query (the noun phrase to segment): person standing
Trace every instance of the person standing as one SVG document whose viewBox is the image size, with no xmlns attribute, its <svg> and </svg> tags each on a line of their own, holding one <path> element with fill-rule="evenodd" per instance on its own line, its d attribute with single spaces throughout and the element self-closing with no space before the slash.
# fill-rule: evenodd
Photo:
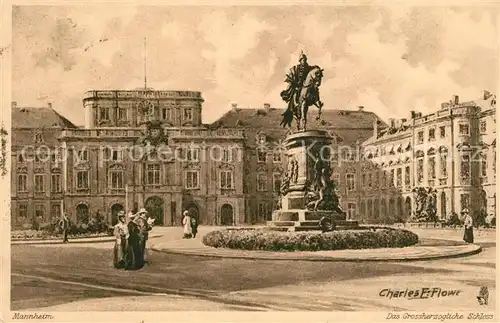
<svg viewBox="0 0 500 323">
<path fill-rule="evenodd" d="M 138 214 L 138 217 L 136 217 L 136 222 L 138 226 L 139 230 L 139 238 L 141 254 L 142 263 L 147 263 L 146 256 L 146 244 L 149 236 L 149 232 L 152 228 L 151 223 L 152 222 L 148 221 L 147 214 L 148 213 L 146 209 L 142 207 Z"/>
<path fill-rule="evenodd" d="M 69 219 L 66 214 L 63 214 L 60 220 L 59 221 L 59 227 L 61 228 L 63 236 L 63 243 L 65 243 L 69 242 L 68 237 L 68 231 L 70 226 L 70 222 Z"/>
<path fill-rule="evenodd" d="M 473 220 L 470 214 L 468 209 L 465 209 L 463 212 L 465 216 L 464 223 L 464 233 L 463 240 L 468 243 L 472 243 L 474 242 L 473 229 Z"/>
<path fill-rule="evenodd" d="M 128 240 L 130 253 L 129 258 L 128 265 L 127 269 L 133 270 L 142 268 L 143 264 L 141 253 L 140 242 L 140 231 L 138 226 L 136 222 L 137 215 L 129 212 L 129 218 L 130 220 L 127 226 L 128 228 L 129 236 Z"/>
<path fill-rule="evenodd" d="M 128 237 L 129 239 L 128 227 L 125 221 L 125 211 L 120 211 L 117 216 L 118 218 L 118 223 L 114 227 L 114 235 L 116 238 L 114 249 L 114 259 L 113 263 L 115 268 L 128 268 Z"/>
<path fill-rule="evenodd" d="M 186 209 L 183 213 L 183 217 L 182 222 L 184 230 L 184 234 L 183 238 L 188 239 L 192 237 L 191 220 L 191 216 L 190 218 L 189 213 Z"/>
<path fill-rule="evenodd" d="M 198 220 L 195 216 L 189 218 L 191 218 L 191 225 L 192 237 L 195 238 L 197 234 L 198 230 Z"/>
</svg>

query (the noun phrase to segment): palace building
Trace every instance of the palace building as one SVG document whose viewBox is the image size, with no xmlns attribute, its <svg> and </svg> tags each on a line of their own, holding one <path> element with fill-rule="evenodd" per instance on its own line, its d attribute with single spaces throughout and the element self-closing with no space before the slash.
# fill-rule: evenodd
<svg viewBox="0 0 500 323">
<path fill-rule="evenodd" d="M 85 126 L 77 127 L 50 106 L 33 108 L 12 106 L 12 175 L 11 196 L 12 228 L 29 227 L 36 216 L 43 223 L 60 216 L 63 209 L 74 222 L 84 222 L 97 213 L 106 216 L 109 222 L 116 223 L 116 213 L 145 207 L 157 220 L 157 225 L 180 225 L 182 210 L 188 209 L 206 225 L 236 225 L 262 223 L 269 219 L 278 199 L 282 176 L 288 167 L 280 145 L 288 132 L 279 126 L 284 109 L 276 109 L 265 103 L 261 109 L 242 109 L 235 105 L 213 124 L 203 124 L 201 117 L 203 99 L 200 92 L 182 91 L 158 91 L 144 88 L 139 90 L 93 91 L 86 92 L 83 99 Z M 411 119 L 386 124 L 373 113 L 360 107 L 356 110 L 324 109 L 321 122 L 310 118 L 310 127 L 328 131 L 333 138 L 332 147 L 338 162 L 333 162 L 334 178 L 340 187 L 341 203 L 349 218 L 361 220 L 388 213 L 409 214 L 414 203 L 411 191 L 413 187 L 427 185 L 439 189 L 439 209 L 443 215 L 466 206 L 473 208 L 475 201 L 481 201 L 490 212 L 494 212 L 495 198 L 495 97 L 488 93 L 479 101 L 459 103 L 457 98 L 427 117 L 414 112 Z M 447 159 L 446 166 L 441 166 L 439 156 L 445 151 L 449 153 L 469 151 L 469 158 L 459 165 L 455 159 Z M 166 143 L 166 148 L 151 152 L 143 143 L 157 140 Z M 477 147 L 481 147 L 479 154 L 485 160 L 475 165 Z"/>
</svg>

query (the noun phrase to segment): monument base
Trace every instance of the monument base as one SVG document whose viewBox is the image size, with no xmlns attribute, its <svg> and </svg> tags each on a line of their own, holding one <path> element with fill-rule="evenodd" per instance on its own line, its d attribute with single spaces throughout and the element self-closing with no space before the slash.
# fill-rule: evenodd
<svg viewBox="0 0 500 323">
<path fill-rule="evenodd" d="M 319 223 L 320 219 L 326 216 L 332 216 L 335 221 L 336 230 L 344 230 L 355 229 L 359 227 L 358 221 L 346 220 L 345 214 L 338 213 L 330 211 L 319 211 L 297 210 L 278 210 L 273 212 L 272 217 L 273 221 L 268 221 L 267 225 L 270 230 L 283 231 L 309 231 L 320 230 Z"/>
</svg>

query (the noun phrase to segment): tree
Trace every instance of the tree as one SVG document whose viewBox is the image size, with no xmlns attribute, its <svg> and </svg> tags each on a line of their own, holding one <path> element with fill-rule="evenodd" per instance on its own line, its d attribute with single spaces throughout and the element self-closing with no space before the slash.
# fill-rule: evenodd
<svg viewBox="0 0 500 323">
<path fill-rule="evenodd" d="M 486 220 L 487 218 L 487 214 L 485 210 L 483 209 L 479 210 L 477 210 L 472 214 L 473 224 L 476 227 L 483 227 L 487 226 L 487 222 Z"/>
</svg>

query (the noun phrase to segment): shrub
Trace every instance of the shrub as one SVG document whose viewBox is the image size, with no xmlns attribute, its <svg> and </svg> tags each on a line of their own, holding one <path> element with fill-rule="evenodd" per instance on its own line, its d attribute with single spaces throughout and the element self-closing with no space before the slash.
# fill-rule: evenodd
<svg viewBox="0 0 500 323">
<path fill-rule="evenodd" d="M 451 227 L 460 226 L 464 224 L 464 223 L 459 217 L 457 213 L 452 213 L 448 218 L 445 223 L 445 225 Z"/>
<path fill-rule="evenodd" d="M 487 225 L 487 218 L 488 216 L 485 210 L 476 210 L 472 215 L 474 228 L 475 227 L 486 227 Z"/>
<path fill-rule="evenodd" d="M 371 231 L 367 230 L 339 231 L 334 231 L 325 233 L 317 232 L 283 232 L 267 230 L 219 230 L 213 231 L 205 235 L 202 239 L 203 244 L 209 246 L 217 248 L 226 248 L 248 250 L 283 251 L 315 251 L 326 250 L 359 249 L 386 248 L 404 247 L 416 244 L 418 241 L 418 236 L 410 231 L 398 229 L 386 228 L 381 228 Z"/>
</svg>

